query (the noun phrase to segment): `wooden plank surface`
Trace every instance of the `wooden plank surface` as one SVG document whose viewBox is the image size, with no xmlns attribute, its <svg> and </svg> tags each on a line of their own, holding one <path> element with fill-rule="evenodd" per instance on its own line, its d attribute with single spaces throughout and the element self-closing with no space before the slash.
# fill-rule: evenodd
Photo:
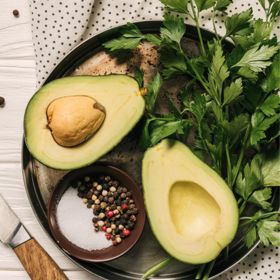
<svg viewBox="0 0 280 280">
<path fill-rule="evenodd" d="M 62 269 L 66 270 L 70 279 L 94 279 L 89 273 L 82 271 L 64 256 L 49 239 L 37 221 L 32 211 L 26 195 L 23 183 L 21 168 L 21 144 L 23 129 L 22 125 L 23 119 L 24 109 L 29 99 L 34 93 L 36 85 L 36 79 L 35 64 L 31 30 L 29 9 L 27 0 L 15 1 L 17 0 L 0 0 L 0 95 L 5 98 L 6 104 L 4 108 L 0 108 L 0 192 L 5 198 L 26 226 L 30 232 L 54 259 Z M 19 279 L 24 280 L 29 278 L 12 250 L 0 243 L 0 279 L 10 280 L 15 279 Z M 20 14 L 17 18 L 13 16 L 12 12 L 16 8 Z"/>
</svg>

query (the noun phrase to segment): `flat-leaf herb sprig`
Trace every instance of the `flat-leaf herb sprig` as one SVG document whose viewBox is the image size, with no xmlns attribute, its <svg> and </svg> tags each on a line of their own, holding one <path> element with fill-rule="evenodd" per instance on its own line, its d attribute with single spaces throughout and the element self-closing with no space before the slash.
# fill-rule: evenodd
<svg viewBox="0 0 280 280">
<path fill-rule="evenodd" d="M 265 13 L 265 19 L 254 19 L 252 8 L 227 17 L 226 10 L 233 0 L 160 0 L 167 8 L 159 35 L 142 33 L 135 24 L 130 23 L 122 29 L 122 36 L 104 44 L 105 48 L 113 52 L 128 49 L 135 49 L 141 41 L 146 40 L 158 46 L 160 55 L 160 69 L 147 85 L 146 106 L 146 117 L 140 143 L 145 148 L 154 145 L 164 138 L 171 137 L 184 141 L 192 129 L 195 133 L 194 140 L 189 145 L 198 156 L 206 160 L 225 180 L 234 193 L 239 207 L 240 217 L 239 229 L 244 232 L 244 243 L 249 248 L 254 245 L 258 238 L 266 246 L 271 245 L 280 246 L 279 212 L 273 210 L 271 202 L 273 187 L 280 186 L 279 124 L 280 100 L 279 94 L 280 86 L 280 45 L 278 39 L 271 35 L 274 23 L 280 15 L 280 0 L 258 0 Z M 180 97 L 183 109 L 179 110 L 169 98 L 170 113 L 166 115 L 157 115 L 153 110 L 163 82 L 179 75 L 186 76 L 186 86 L 181 90 Z M 221 37 L 217 34 L 214 22 L 215 37 L 205 43 L 199 23 L 202 10 L 209 10 L 225 13 L 225 35 Z M 182 49 L 182 39 L 187 29 L 183 20 L 187 16 L 194 21 L 199 41 L 200 55 L 191 57 Z M 216 261 L 199 266 L 196 279 L 207 280 Z M 150 268 L 144 275 L 145 279 L 157 273 L 171 262 L 171 257 Z M 247 205 L 252 205 L 255 213 L 245 216 Z M 143 83 L 142 72 L 138 70 L 135 75 L 139 83 Z M 227 40 L 233 43 L 229 49 Z"/>
</svg>

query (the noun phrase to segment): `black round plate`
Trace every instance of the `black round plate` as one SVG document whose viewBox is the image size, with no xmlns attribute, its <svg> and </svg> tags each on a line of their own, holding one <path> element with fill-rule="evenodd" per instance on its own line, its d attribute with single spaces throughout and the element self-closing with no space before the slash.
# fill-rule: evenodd
<svg viewBox="0 0 280 280">
<path fill-rule="evenodd" d="M 45 82 L 46 83 L 58 78 L 69 75 L 75 69 L 87 59 L 102 49 L 102 44 L 120 35 L 119 31 L 121 27 L 116 27 L 90 38 L 78 46 L 67 55 L 51 73 Z M 48 224 L 47 214 L 47 210 L 40 193 L 34 170 L 34 161 L 23 140 L 22 155 L 22 162 L 23 174 L 26 190 L 33 210 L 36 215 L 38 220 L 49 236 L 56 244 L 54 239 L 51 234 Z M 100 276 L 106 279 L 116 279 L 120 280 L 131 279 L 141 279 L 141 274 L 137 273 L 131 273 L 131 268 L 124 270 L 118 269 L 108 263 L 90 263 L 74 258 L 67 254 L 59 247 L 58 247 L 66 256 L 82 268 L 93 274 Z M 226 271 L 246 256 L 257 246 L 258 242 L 249 250 L 245 247 L 242 238 L 240 234 L 230 248 L 228 258 L 220 257 L 217 261 L 211 275 L 211 279 Z M 186 272 L 163 274 L 152 279 L 174 279 L 194 280 L 196 272 L 196 266 L 187 266 Z M 157 21 L 149 21 L 136 23 L 143 33 L 158 33 L 163 22 Z M 197 40 L 198 36 L 195 27 L 187 25 L 187 31 L 185 37 Z M 274 209 L 278 209 L 279 205 L 279 198 L 278 191 L 274 190 L 273 205 Z M 202 30 L 202 35 L 204 40 L 212 39 L 214 35 L 206 30 Z"/>
</svg>

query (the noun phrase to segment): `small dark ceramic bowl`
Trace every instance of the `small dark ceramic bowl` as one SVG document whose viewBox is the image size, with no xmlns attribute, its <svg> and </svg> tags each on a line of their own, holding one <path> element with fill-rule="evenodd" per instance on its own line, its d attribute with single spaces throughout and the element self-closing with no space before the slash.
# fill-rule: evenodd
<svg viewBox="0 0 280 280">
<path fill-rule="evenodd" d="M 49 201 L 48 214 L 48 223 L 53 236 L 62 249 L 71 255 L 79 259 L 90 262 L 103 262 L 115 259 L 121 256 L 127 252 L 136 244 L 142 233 L 145 222 L 145 211 L 142 193 L 137 185 L 129 175 L 123 171 L 113 166 L 99 163 L 83 168 L 75 170 L 70 172 L 61 179 L 56 186 Z M 138 213 L 135 227 L 131 232 L 130 236 L 121 243 L 116 246 L 111 246 L 104 249 L 88 251 L 77 246 L 67 239 L 60 230 L 56 217 L 57 206 L 61 198 L 64 193 L 74 180 L 76 180 L 85 176 L 97 176 L 99 175 L 107 175 L 111 176 L 120 182 L 120 184 L 128 189 L 131 193 L 139 212 Z"/>
</svg>

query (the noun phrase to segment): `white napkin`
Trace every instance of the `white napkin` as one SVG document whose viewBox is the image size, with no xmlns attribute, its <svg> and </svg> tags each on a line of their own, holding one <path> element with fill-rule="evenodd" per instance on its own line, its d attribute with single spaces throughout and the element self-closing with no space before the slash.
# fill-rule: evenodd
<svg viewBox="0 0 280 280">
<path fill-rule="evenodd" d="M 37 85 L 42 84 L 52 70 L 69 51 L 84 40 L 114 26 L 125 24 L 127 22 L 133 22 L 149 20 L 162 20 L 163 8 L 159 0 L 73 0 L 66 1 L 60 0 L 29 0 L 31 12 L 33 38 L 36 58 L 37 74 Z M 236 279 L 252 279 L 256 280 L 277 279 L 278 275 L 277 269 L 272 269 L 278 259 L 278 249 L 265 249 L 262 246 L 254 251 L 245 261 L 240 263 L 229 271 L 218 278 L 223 280 Z M 252 7 L 256 18 L 263 16 L 263 12 L 258 1 L 246 0 L 235 0 L 228 10 L 229 14 L 233 14 Z M 209 12 L 205 12 L 200 26 L 209 30 L 213 29 Z M 217 15 L 215 21 L 218 27 L 218 32 L 222 35 L 224 31 L 222 23 L 224 18 Z M 280 26 L 279 22 L 274 32 L 280 37 Z M 186 19 L 187 24 L 191 22 Z M 261 258 L 261 263 L 258 263 Z"/>
<path fill-rule="evenodd" d="M 44 81 L 51 71 L 70 50 L 82 41 L 101 32 L 114 26 L 121 25 L 129 21 L 132 22 L 148 20 L 162 20 L 163 7 L 159 0 L 75 0 L 68 1 L 58 0 L 29 0 L 31 12 L 33 37 L 36 58 L 37 72 L 37 81 L 39 86 Z M 255 17 L 263 16 L 263 13 L 258 1 L 244 0 L 235 0 L 228 10 L 230 14 L 253 7 Z M 209 30 L 213 29 L 212 23 L 209 12 L 205 12 L 203 21 L 201 22 L 201 26 Z M 216 20 L 218 31 L 222 34 L 224 30 L 221 23 L 224 19 L 217 14 Z M 275 31 L 280 35 L 280 25 L 278 25 Z M 191 23 L 187 19 L 186 23 Z"/>
</svg>

